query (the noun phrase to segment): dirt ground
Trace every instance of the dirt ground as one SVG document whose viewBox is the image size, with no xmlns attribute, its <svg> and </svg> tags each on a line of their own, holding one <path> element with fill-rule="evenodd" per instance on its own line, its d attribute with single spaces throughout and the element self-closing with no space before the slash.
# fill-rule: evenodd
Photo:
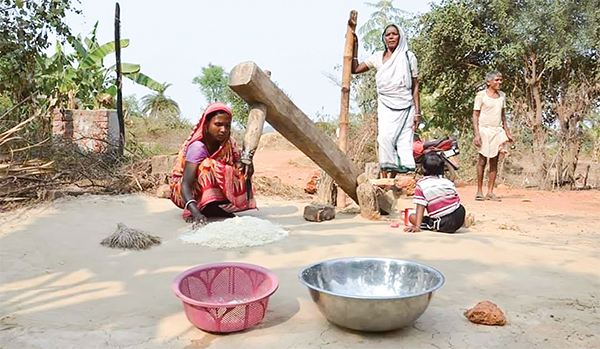
<svg viewBox="0 0 600 349">
<path fill-rule="evenodd" d="M 545 192 L 498 188 L 502 202 L 475 202 L 475 187 L 461 185 L 459 192 L 464 205 L 476 217 L 475 225 L 454 235 L 426 232 L 408 234 L 384 221 L 373 222 L 352 214 L 338 214 L 335 220 L 321 223 L 305 222 L 301 216 L 305 203 L 260 196 L 259 210 L 243 213 L 282 224 L 292 232 L 288 238 L 266 246 L 224 251 L 181 243 L 176 237 L 188 227 L 180 218 L 180 211 L 167 200 L 141 195 L 111 196 L 89 196 L 62 199 L 36 207 L 0 214 L 0 348 L 38 348 L 399 348 L 600 348 L 600 235 L 596 229 L 600 224 L 600 193 L 596 191 L 564 192 Z M 297 281 L 297 275 L 305 266 L 326 259 L 350 256 L 381 256 L 413 260 L 435 267 L 445 275 L 446 283 L 434 296 L 428 309 L 411 327 L 388 333 L 368 334 L 345 330 L 327 322 L 313 303 L 306 289 Z M 238 261 L 258 264 L 273 270 L 281 280 L 279 290 L 272 296 L 266 317 L 260 325 L 248 331 L 226 335 L 203 333 L 186 320 L 180 301 L 170 292 L 173 278 L 188 267 L 216 261 Z M 164 244 L 142 252 L 114 250 L 103 247 L 98 243 L 113 231 L 118 221 L 161 236 Z M 291 183 L 312 173 L 312 169 L 294 153 L 270 152 L 257 155 L 257 174 L 273 170 L 283 182 Z M 509 323 L 503 327 L 489 327 L 472 324 L 463 317 L 463 312 L 483 300 L 493 301 L 505 312 Z M 404 200 L 399 206 L 412 207 L 410 200 Z"/>
</svg>

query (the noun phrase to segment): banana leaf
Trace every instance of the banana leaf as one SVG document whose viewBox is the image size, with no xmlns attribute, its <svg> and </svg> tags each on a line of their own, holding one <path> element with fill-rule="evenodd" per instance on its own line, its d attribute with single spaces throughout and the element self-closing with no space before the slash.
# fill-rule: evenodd
<svg viewBox="0 0 600 349">
<path fill-rule="evenodd" d="M 109 54 L 115 52 L 116 46 L 114 40 L 98 47 L 90 52 L 87 56 L 82 62 L 79 68 L 84 69 L 88 68 L 94 65 L 98 65 L 101 66 L 103 58 Z M 129 44 L 129 40 L 125 39 L 120 41 L 121 44 L 121 48 L 126 48 Z"/>
<path fill-rule="evenodd" d="M 124 74 L 122 75 L 126 77 L 138 84 L 146 87 L 157 92 L 163 89 L 164 89 L 164 85 L 156 81 L 142 73 L 137 72 L 139 73 L 131 74 Z"/>
<path fill-rule="evenodd" d="M 132 74 L 139 73 L 140 69 L 140 65 L 139 64 L 127 63 L 122 63 L 121 65 L 121 69 L 123 74 Z M 116 71 L 116 64 L 108 68 L 108 71 L 113 72 L 111 71 Z"/>
<path fill-rule="evenodd" d="M 117 91 L 117 89 L 115 85 L 112 85 L 108 88 L 107 88 L 105 92 L 111 95 L 113 98 L 116 97 Z"/>
</svg>

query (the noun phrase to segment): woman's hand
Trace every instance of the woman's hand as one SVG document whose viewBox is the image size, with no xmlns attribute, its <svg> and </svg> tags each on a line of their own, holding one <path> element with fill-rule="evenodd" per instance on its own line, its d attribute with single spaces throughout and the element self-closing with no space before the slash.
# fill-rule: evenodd
<svg viewBox="0 0 600 349">
<path fill-rule="evenodd" d="M 194 210 L 195 212 L 192 213 L 192 229 L 195 229 L 208 223 L 208 221 L 207 217 L 198 211 Z"/>
<path fill-rule="evenodd" d="M 254 169 L 253 164 L 251 161 L 249 164 L 241 163 L 240 166 L 241 166 L 240 169 L 245 178 L 250 178 L 252 177 L 254 173 Z"/>
</svg>

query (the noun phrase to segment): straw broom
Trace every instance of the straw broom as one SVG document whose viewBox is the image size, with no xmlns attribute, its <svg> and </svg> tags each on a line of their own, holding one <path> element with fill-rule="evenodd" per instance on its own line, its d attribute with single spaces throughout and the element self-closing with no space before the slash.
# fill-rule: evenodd
<svg viewBox="0 0 600 349">
<path fill-rule="evenodd" d="M 148 249 L 154 245 L 159 245 L 161 242 L 161 237 L 150 235 L 138 229 L 130 228 L 119 222 L 117 224 L 117 228 L 113 234 L 101 241 L 101 245 L 113 248 L 139 250 Z"/>
</svg>

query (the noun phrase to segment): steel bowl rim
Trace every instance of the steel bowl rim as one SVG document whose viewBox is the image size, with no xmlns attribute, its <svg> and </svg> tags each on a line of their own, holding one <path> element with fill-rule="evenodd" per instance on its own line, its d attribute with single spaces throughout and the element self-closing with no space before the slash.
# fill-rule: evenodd
<svg viewBox="0 0 600 349">
<path fill-rule="evenodd" d="M 172 284 L 172 290 L 174 294 L 186 304 L 208 308 L 233 308 L 238 306 L 242 306 L 266 299 L 273 295 L 277 290 L 279 286 L 279 279 L 273 271 L 255 264 L 236 262 L 220 262 L 218 263 L 210 263 L 201 265 L 187 269 L 175 277 Z M 237 303 L 229 305 L 221 303 L 204 302 L 193 299 L 183 294 L 180 289 L 181 281 L 190 274 L 196 271 L 203 270 L 208 268 L 223 267 L 237 267 L 250 267 L 258 270 L 269 276 L 274 282 L 264 295 L 250 301 Z"/>
<path fill-rule="evenodd" d="M 352 299 L 375 300 L 398 300 L 412 298 L 422 296 L 434 292 L 443 286 L 445 282 L 445 278 L 439 270 L 424 264 L 410 260 L 380 257 L 348 257 L 346 258 L 338 258 L 321 261 L 304 268 L 298 275 L 298 278 L 301 283 L 310 289 L 323 293 L 338 297 Z M 370 260 L 387 261 L 406 262 L 415 264 L 431 271 L 439 277 L 438 283 L 425 291 L 405 296 L 365 296 L 357 295 L 355 296 L 335 293 L 310 284 L 303 280 L 302 276 L 305 271 L 317 265 L 328 262 L 347 261 L 349 260 Z"/>
</svg>

